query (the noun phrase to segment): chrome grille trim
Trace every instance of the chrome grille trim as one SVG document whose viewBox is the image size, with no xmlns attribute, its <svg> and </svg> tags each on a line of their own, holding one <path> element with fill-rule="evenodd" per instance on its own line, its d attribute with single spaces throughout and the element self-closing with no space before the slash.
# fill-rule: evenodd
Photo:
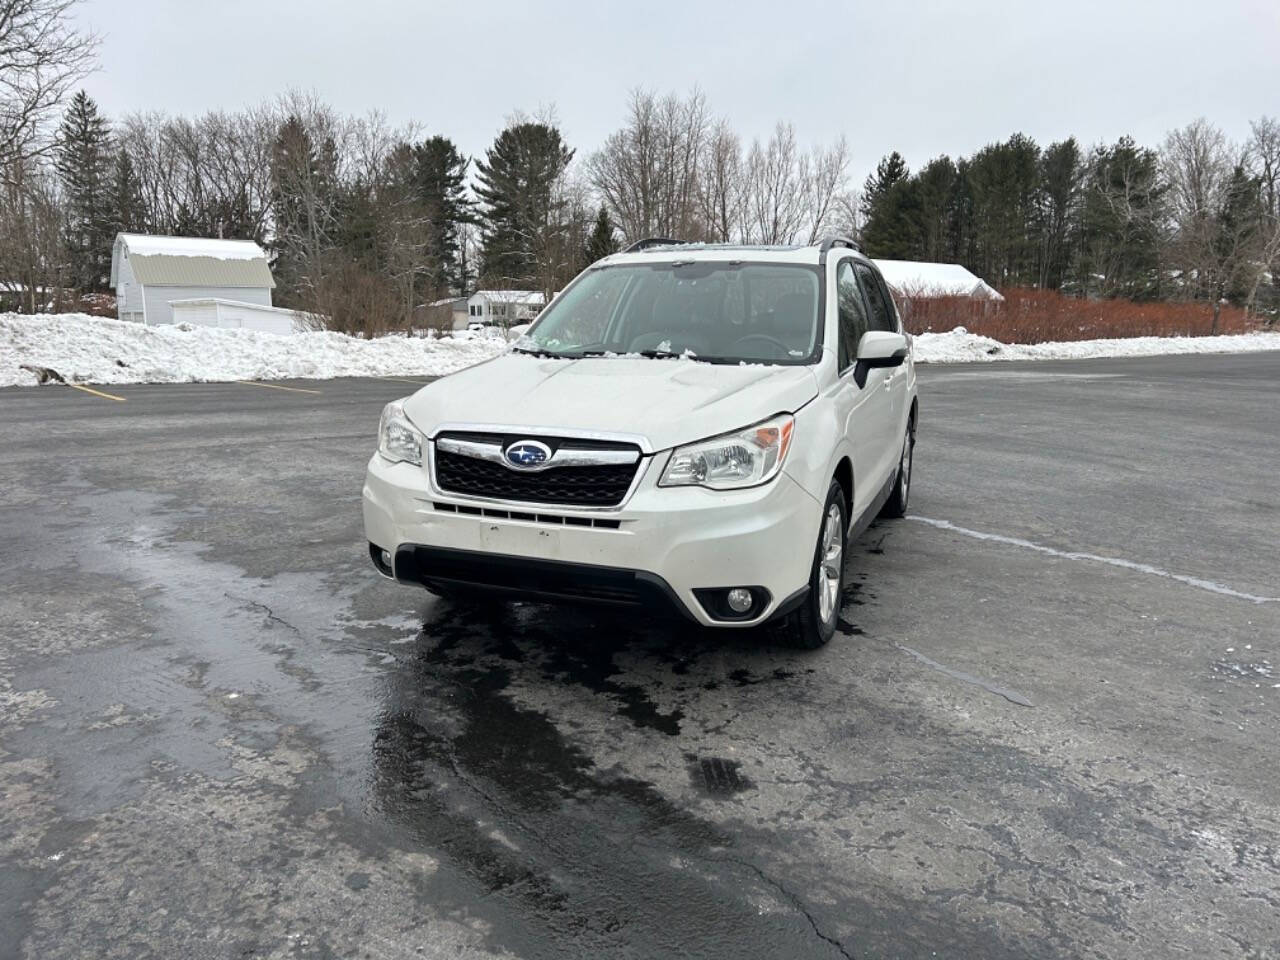
<svg viewBox="0 0 1280 960">
<path fill-rule="evenodd" d="M 535 473 L 555 467 L 623 465 L 636 464 L 642 456 L 638 450 L 610 450 L 580 449 L 559 447 L 548 460 L 536 466 L 519 468 L 522 473 Z M 438 449 L 445 452 L 501 464 L 513 470 L 517 469 L 507 462 L 502 443 L 485 443 L 448 437 L 442 437 L 434 441 Z"/>
</svg>

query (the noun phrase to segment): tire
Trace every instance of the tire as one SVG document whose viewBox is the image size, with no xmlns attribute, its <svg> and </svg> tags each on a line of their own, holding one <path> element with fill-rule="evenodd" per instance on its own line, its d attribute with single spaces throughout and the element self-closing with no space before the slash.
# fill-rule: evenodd
<svg viewBox="0 0 1280 960">
<path fill-rule="evenodd" d="M 913 455 L 915 443 L 915 423 L 913 417 L 908 424 L 892 493 L 882 509 L 880 516 L 888 518 L 903 518 L 907 512 L 913 467 Z"/>
<path fill-rule="evenodd" d="M 822 513 L 809 583 L 809 590 L 800 607 L 790 615 L 784 626 L 793 645 L 802 649 L 816 650 L 827 644 L 835 633 L 839 615 L 844 581 L 844 551 L 848 522 L 845 494 L 839 483 L 833 480 L 830 485 Z"/>
</svg>

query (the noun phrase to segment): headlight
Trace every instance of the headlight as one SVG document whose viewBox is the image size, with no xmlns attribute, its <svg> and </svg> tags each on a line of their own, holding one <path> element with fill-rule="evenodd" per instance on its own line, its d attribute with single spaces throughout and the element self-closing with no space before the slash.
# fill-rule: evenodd
<svg viewBox="0 0 1280 960">
<path fill-rule="evenodd" d="M 794 426 L 794 416 L 784 414 L 729 434 L 677 448 L 673 451 L 658 486 L 698 485 L 714 489 L 734 489 L 759 485 L 772 479 L 780 470 L 789 448 Z"/>
<path fill-rule="evenodd" d="M 421 465 L 423 439 L 421 434 L 414 428 L 405 415 L 402 401 L 396 401 L 386 405 L 381 415 L 378 436 L 378 452 L 387 459 L 397 463 L 401 461 Z"/>
</svg>

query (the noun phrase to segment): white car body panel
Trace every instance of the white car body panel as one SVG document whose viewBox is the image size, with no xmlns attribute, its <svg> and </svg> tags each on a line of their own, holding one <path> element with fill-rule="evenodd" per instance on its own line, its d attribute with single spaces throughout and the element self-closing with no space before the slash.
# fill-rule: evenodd
<svg viewBox="0 0 1280 960">
<path fill-rule="evenodd" d="M 481 423 L 502 425 L 508 428 L 582 434 L 627 434 L 644 439 L 640 446 L 647 452 L 666 449 L 742 427 L 778 412 L 791 412 L 809 402 L 818 393 L 813 370 L 807 366 L 714 365 L 688 360 L 629 359 L 624 357 L 565 360 L 507 354 L 451 375 L 440 390 L 424 389 L 405 401 L 405 412 L 418 428 L 431 437 L 442 424 Z M 759 417 L 748 411 L 765 410 Z"/>
</svg>

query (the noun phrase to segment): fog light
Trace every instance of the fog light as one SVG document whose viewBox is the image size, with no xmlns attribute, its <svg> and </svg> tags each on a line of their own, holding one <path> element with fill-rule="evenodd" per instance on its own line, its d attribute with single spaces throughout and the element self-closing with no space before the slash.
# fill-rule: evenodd
<svg viewBox="0 0 1280 960">
<path fill-rule="evenodd" d="M 726 598 L 727 605 L 735 614 L 742 614 L 747 612 L 753 606 L 753 598 L 751 592 L 744 588 L 734 588 L 728 591 Z"/>
<path fill-rule="evenodd" d="M 389 569 L 392 567 L 393 559 L 389 551 L 385 550 L 381 550 L 381 560 L 384 566 L 385 566 Z"/>
</svg>

